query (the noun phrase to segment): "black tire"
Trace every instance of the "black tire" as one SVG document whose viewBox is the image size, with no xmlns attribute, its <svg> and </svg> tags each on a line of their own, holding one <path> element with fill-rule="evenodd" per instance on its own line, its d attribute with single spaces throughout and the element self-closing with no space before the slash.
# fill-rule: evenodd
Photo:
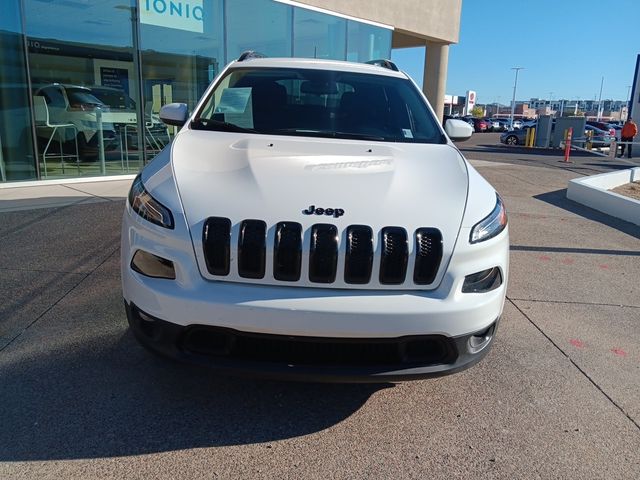
<svg viewBox="0 0 640 480">
<path fill-rule="evenodd" d="M 505 140 L 505 143 L 508 145 L 518 145 L 518 140 L 517 136 L 513 135 L 509 135 Z"/>
</svg>

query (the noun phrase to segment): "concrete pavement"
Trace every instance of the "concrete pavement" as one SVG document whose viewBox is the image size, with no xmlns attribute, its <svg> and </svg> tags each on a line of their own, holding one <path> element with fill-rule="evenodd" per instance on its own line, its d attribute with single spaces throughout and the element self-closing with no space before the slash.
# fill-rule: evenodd
<svg viewBox="0 0 640 480">
<path fill-rule="evenodd" d="M 566 169 L 549 158 L 516 151 L 483 151 L 478 142 L 491 142 L 491 135 L 476 135 L 466 149 L 481 173 L 499 189 L 509 210 L 512 248 L 508 298 L 494 348 L 480 364 L 464 372 L 439 379 L 392 385 L 324 385 L 285 383 L 221 377 L 209 371 L 160 359 L 141 348 L 127 330 L 119 283 L 119 223 L 124 201 L 112 192 L 105 201 L 90 200 L 54 208 L 0 213 L 0 358 L 0 407 L 3 423 L 0 433 L 0 478 L 590 478 L 640 478 L 640 229 L 566 200 L 563 193 L 568 180 L 587 171 L 616 167 L 587 165 L 589 157 Z"/>
<path fill-rule="evenodd" d="M 71 179 L 36 182 L 26 182 L 6 184 L 0 184 L 0 212 L 10 212 L 48 208 L 99 202 L 120 200 L 126 197 L 134 175 L 125 175 L 125 176 L 89 179 Z"/>
</svg>

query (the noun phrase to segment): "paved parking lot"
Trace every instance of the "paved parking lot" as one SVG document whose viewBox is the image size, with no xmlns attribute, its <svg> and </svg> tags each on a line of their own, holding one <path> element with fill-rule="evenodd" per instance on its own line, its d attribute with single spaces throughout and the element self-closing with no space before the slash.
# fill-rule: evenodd
<svg viewBox="0 0 640 480">
<path fill-rule="evenodd" d="M 343 385 L 287 383 L 220 377 L 209 371 L 160 359 L 142 349 L 127 330 L 119 281 L 119 223 L 124 201 L 114 192 L 53 208 L 0 213 L 0 419 L 0 478 L 528 478 L 640 478 L 640 229 L 565 200 L 566 181 L 579 175 L 623 167 L 624 163 L 583 156 L 567 167 L 556 157 L 496 145 L 496 134 L 484 134 L 463 145 L 467 156 L 504 197 L 510 216 L 512 248 L 508 298 L 494 348 L 483 362 L 465 372 L 437 379 L 392 385 Z M 9 205 L 0 192 L 0 210 Z"/>
</svg>

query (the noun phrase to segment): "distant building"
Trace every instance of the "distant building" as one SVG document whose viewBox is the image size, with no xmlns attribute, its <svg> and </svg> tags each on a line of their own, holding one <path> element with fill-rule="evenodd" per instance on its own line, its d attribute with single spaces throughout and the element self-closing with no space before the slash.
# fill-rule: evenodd
<svg viewBox="0 0 640 480">
<path fill-rule="evenodd" d="M 445 95 L 444 104 L 444 114 L 454 116 L 461 116 L 465 115 L 466 96 L 449 95 Z"/>
<path fill-rule="evenodd" d="M 511 106 L 509 105 L 493 104 L 480 105 L 485 109 L 485 116 L 496 118 L 509 118 L 511 114 Z M 536 109 L 530 107 L 528 103 L 517 101 L 515 106 L 514 117 L 519 119 L 526 118 L 536 118 Z"/>
<path fill-rule="evenodd" d="M 565 116 L 570 115 L 583 114 L 589 119 L 598 117 L 598 112 L 599 102 L 595 100 L 564 99 L 550 100 L 535 98 L 531 98 L 529 102 L 530 106 L 536 109 L 538 115 L 546 115 Z M 602 100 L 600 118 L 604 120 L 625 120 L 627 116 L 627 102 L 623 100 L 616 100 L 607 99 Z"/>
</svg>

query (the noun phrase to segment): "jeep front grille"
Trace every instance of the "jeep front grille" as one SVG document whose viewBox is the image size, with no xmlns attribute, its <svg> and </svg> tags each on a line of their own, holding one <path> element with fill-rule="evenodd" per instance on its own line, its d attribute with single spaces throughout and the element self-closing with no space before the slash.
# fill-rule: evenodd
<svg viewBox="0 0 640 480">
<path fill-rule="evenodd" d="M 378 280 L 381 285 L 403 285 L 407 279 L 411 246 L 416 260 L 412 260 L 413 274 L 408 277 L 416 285 L 431 285 L 436 278 L 443 255 L 443 240 L 440 230 L 433 228 L 418 228 L 411 237 L 404 228 L 396 226 L 383 227 L 378 234 L 378 254 L 374 249 L 375 232 L 367 225 L 350 225 L 341 233 L 335 225 L 322 223 L 312 225 L 309 230 L 309 238 L 305 240 L 305 233 L 301 224 L 296 222 L 280 222 L 270 229 L 264 221 L 251 219 L 241 221 L 236 230 L 232 229 L 232 222 L 228 218 L 210 217 L 205 222 L 202 236 L 204 257 L 207 270 L 213 277 L 229 277 L 232 261 L 237 262 L 237 272 L 240 277 L 250 279 L 273 279 L 284 282 L 297 282 L 302 280 L 302 271 L 308 272 L 308 281 L 321 285 L 334 283 L 338 280 L 351 285 L 371 285 L 374 272 L 378 274 Z M 273 245 L 273 252 L 267 253 L 268 245 Z M 232 249 L 233 242 L 236 248 L 235 261 Z M 233 241 L 233 232 L 237 232 L 237 241 Z M 306 258 L 308 262 L 306 269 L 302 266 Z M 344 247 L 340 248 L 342 234 Z M 344 255 L 343 263 L 340 262 L 340 255 Z M 273 242 L 268 241 L 273 235 Z"/>
</svg>

